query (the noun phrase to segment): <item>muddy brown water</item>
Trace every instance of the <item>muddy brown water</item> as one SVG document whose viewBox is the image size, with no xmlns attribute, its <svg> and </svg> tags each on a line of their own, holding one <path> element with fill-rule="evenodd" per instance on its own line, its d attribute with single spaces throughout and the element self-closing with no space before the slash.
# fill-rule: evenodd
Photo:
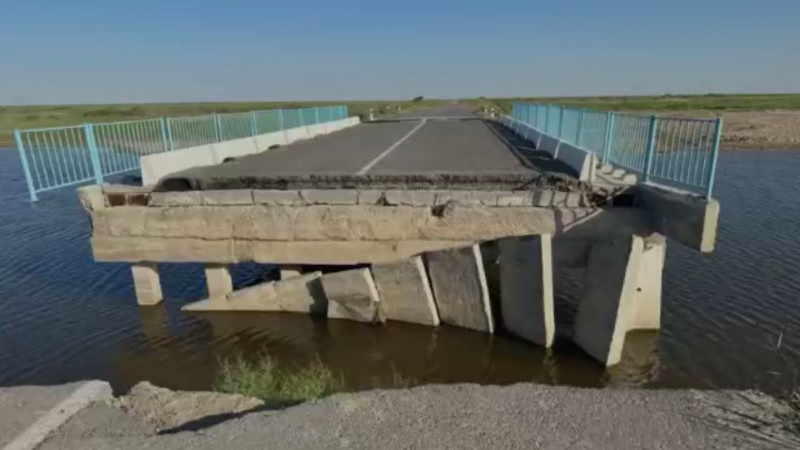
<svg viewBox="0 0 800 450">
<path fill-rule="evenodd" d="M 240 354 L 252 357 L 265 350 L 288 368 L 318 358 L 340 375 L 351 389 L 431 382 L 511 383 L 525 381 L 582 386 L 619 386 L 726 388 L 760 388 L 777 394 L 793 386 L 800 373 L 800 199 L 800 152 L 742 151 L 725 152 L 720 159 L 716 195 L 723 204 L 717 252 L 704 256 L 670 243 L 665 271 L 663 328 L 660 333 L 639 332 L 628 335 L 624 362 L 608 372 L 563 338 L 551 352 L 503 334 L 492 336 L 446 326 L 431 328 L 393 322 L 381 327 L 288 314 L 184 314 L 179 307 L 204 295 L 202 266 L 195 264 L 164 264 L 161 270 L 166 302 L 154 308 L 137 308 L 127 264 L 97 264 L 92 259 L 88 239 L 88 223 L 72 188 L 43 194 L 38 204 L 29 202 L 16 152 L 0 150 L 0 385 L 51 384 L 90 378 L 108 379 L 119 393 L 142 379 L 174 389 L 207 389 L 213 387 L 220 359 Z M 558 310 L 560 332 L 570 328 L 581 274 L 560 272 Z M 235 284 L 249 284 L 272 276 L 273 267 L 250 264 L 235 266 Z"/>
</svg>

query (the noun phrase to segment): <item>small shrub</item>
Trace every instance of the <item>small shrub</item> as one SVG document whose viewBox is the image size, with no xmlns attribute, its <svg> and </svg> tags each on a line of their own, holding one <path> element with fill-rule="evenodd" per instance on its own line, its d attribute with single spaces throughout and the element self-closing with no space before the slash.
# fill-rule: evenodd
<svg viewBox="0 0 800 450">
<path fill-rule="evenodd" d="M 800 437 L 800 390 L 795 389 L 790 395 L 787 400 L 787 402 L 792 411 L 782 417 L 784 429 L 795 436 Z"/>
<path fill-rule="evenodd" d="M 274 360 L 266 353 L 262 353 L 257 361 L 249 362 L 240 355 L 232 360 L 222 360 L 217 386 L 217 390 L 221 392 L 239 394 L 259 398 L 268 403 L 285 405 L 318 399 L 336 392 L 342 390 L 343 385 L 323 363 L 317 359 L 306 367 L 299 367 L 292 370 L 278 367 Z"/>
</svg>

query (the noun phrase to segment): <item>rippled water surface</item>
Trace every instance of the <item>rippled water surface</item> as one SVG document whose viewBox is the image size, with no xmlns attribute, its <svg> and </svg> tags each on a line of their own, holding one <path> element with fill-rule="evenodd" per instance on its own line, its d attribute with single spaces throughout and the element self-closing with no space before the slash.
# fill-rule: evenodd
<svg viewBox="0 0 800 450">
<path fill-rule="evenodd" d="M 531 381 L 588 386 L 629 385 L 668 387 L 762 388 L 776 393 L 791 386 L 800 373 L 800 180 L 800 152 L 726 152 L 720 159 L 715 196 L 723 203 L 719 238 L 715 254 L 701 255 L 670 243 L 665 271 L 663 327 L 660 333 L 633 333 L 627 338 L 625 362 L 608 373 L 564 339 L 550 354 L 526 342 L 500 335 L 490 336 L 450 327 L 429 328 L 395 323 L 380 327 L 287 314 L 233 314 L 187 315 L 179 307 L 204 295 L 202 266 L 167 264 L 161 267 L 166 303 L 152 308 L 137 308 L 127 264 L 94 263 L 89 245 L 87 220 L 71 187 L 42 195 L 38 203 L 29 203 L 16 152 L 0 150 L 0 385 L 57 383 L 86 378 L 108 379 L 120 391 L 143 379 L 173 388 L 204 389 L 213 386 L 219 359 L 238 354 L 253 355 L 266 350 L 285 365 L 302 364 L 317 357 L 340 373 L 351 389 L 388 385 L 400 377 L 407 382 L 458 382 L 505 383 Z M 240 285 L 270 276 L 271 267 L 244 264 L 235 268 L 236 283 Z M 569 277 L 565 276 L 563 296 L 569 297 Z M 560 299 L 569 306 L 570 298 Z"/>
</svg>

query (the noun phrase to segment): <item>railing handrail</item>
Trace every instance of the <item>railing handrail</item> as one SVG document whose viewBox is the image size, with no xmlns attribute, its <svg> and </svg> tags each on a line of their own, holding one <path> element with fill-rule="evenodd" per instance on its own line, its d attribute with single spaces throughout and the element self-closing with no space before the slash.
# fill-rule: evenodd
<svg viewBox="0 0 800 450">
<path fill-rule="evenodd" d="M 639 173 L 644 181 L 656 180 L 702 193 L 708 198 L 712 194 L 723 122 L 719 117 L 713 119 L 660 116 L 616 111 L 603 111 L 530 102 L 515 102 L 512 108 L 512 117 L 535 128 L 539 131 L 588 150 L 597 154 L 603 164 L 611 163 Z M 541 107 L 545 113 L 540 114 Z"/>
<path fill-rule="evenodd" d="M 348 118 L 348 109 L 345 104 L 287 109 L 241 111 L 190 116 L 160 117 L 123 121 L 88 123 L 64 126 L 23 129 L 15 129 L 13 133 L 32 202 L 37 200 L 37 193 L 93 180 L 100 184 L 106 176 L 118 174 L 139 168 L 141 156 L 231 140 L 258 136 L 260 134 L 283 131 L 292 128 L 320 124 Z"/>
</svg>

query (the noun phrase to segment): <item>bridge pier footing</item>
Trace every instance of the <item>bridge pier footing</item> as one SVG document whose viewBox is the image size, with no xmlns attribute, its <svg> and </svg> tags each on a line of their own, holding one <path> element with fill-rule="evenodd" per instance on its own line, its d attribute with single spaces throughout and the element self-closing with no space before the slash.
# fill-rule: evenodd
<svg viewBox="0 0 800 450">
<path fill-rule="evenodd" d="M 550 347 L 554 341 L 555 330 L 553 277 L 552 234 L 542 234 L 544 235 L 509 238 L 499 240 L 501 310 L 503 321 L 507 330 L 511 333 L 545 347 Z"/>
<path fill-rule="evenodd" d="M 660 235 L 644 238 L 644 245 L 638 277 L 638 286 L 636 294 L 634 313 L 630 325 L 630 330 L 657 330 L 661 328 L 662 283 L 662 277 L 666 251 L 666 238 Z"/>
<path fill-rule="evenodd" d="M 212 302 L 216 299 L 223 299 L 233 291 L 233 283 L 228 265 L 224 264 L 206 264 L 205 269 L 205 273 L 208 297 Z"/>
<path fill-rule="evenodd" d="M 627 238 L 618 238 L 595 242 L 590 251 L 584 291 L 579 303 L 574 332 L 574 341 L 593 357 L 609 367 L 620 362 L 626 333 L 634 329 L 657 329 L 660 325 L 661 276 L 663 265 L 665 245 L 663 240 L 634 236 Z"/>
<path fill-rule="evenodd" d="M 141 262 L 132 265 L 131 269 L 136 296 L 138 304 L 144 306 L 156 305 L 162 301 L 163 297 L 158 270 L 157 263 L 151 262 Z"/>
</svg>

